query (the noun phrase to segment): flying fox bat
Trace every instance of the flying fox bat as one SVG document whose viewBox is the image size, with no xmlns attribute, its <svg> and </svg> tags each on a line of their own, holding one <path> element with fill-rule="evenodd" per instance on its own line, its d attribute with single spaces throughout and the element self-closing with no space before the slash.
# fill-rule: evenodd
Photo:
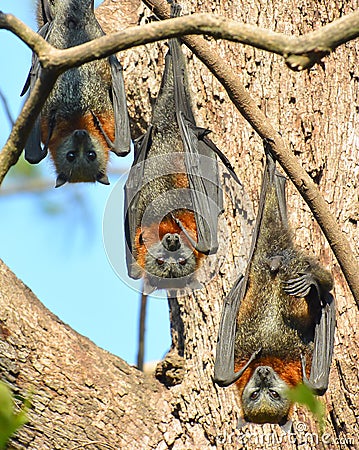
<svg viewBox="0 0 359 450">
<path fill-rule="evenodd" d="M 32 164 L 39 163 L 46 155 L 49 148 L 57 173 L 56 188 L 67 182 L 99 182 L 108 185 L 107 168 L 110 150 L 122 157 L 130 152 L 130 134 L 122 67 L 116 57 L 113 55 L 108 58 L 90 62 L 69 70 L 60 75 L 32 129 L 25 147 L 25 159 Z M 40 27 L 38 33 L 55 48 L 64 49 L 82 44 L 105 35 L 95 17 L 93 0 L 38 0 L 37 9 L 38 22 Z M 32 66 L 21 95 L 25 94 L 28 89 L 32 90 L 41 72 L 41 68 L 35 52 L 32 58 Z"/>
<path fill-rule="evenodd" d="M 147 131 L 135 144 L 135 159 L 125 186 L 125 224 L 127 269 L 130 277 L 136 279 L 144 277 L 144 291 L 148 294 L 157 289 L 181 289 L 187 287 L 194 289 L 202 287 L 194 276 L 206 255 L 216 253 L 218 246 L 217 234 L 218 216 L 223 210 L 222 190 L 220 186 L 216 153 L 220 157 L 238 183 L 239 182 L 225 157 L 207 136 L 208 130 L 197 127 L 191 105 L 191 97 L 187 79 L 186 66 L 179 39 L 171 39 L 165 61 L 165 68 L 159 93 L 152 113 L 152 122 Z M 179 15 L 181 9 L 178 4 L 172 4 L 171 9 L 172 17 Z"/>
<path fill-rule="evenodd" d="M 217 344 L 214 379 L 221 387 L 236 383 L 244 421 L 259 423 L 276 423 L 286 426 L 292 405 L 287 396 L 287 389 L 303 382 L 311 388 L 316 395 L 323 395 L 327 389 L 333 348 L 335 321 L 335 310 L 334 299 L 330 293 L 332 286 L 332 276 L 314 260 L 294 248 L 288 223 L 285 193 L 285 177 L 276 171 L 275 161 L 270 152 L 270 144 L 266 142 L 267 161 L 262 184 L 258 214 L 254 232 L 248 266 L 244 276 L 239 277 L 224 302 Z"/>
</svg>

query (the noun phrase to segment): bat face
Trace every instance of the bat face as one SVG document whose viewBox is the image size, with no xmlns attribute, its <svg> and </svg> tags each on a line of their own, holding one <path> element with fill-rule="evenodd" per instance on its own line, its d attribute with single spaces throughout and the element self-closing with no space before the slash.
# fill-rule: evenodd
<svg viewBox="0 0 359 450">
<path fill-rule="evenodd" d="M 57 148 L 53 146 L 49 147 L 55 164 L 58 175 L 56 186 L 57 188 L 67 182 L 93 182 L 98 181 L 104 184 L 110 184 L 106 175 L 106 170 L 108 159 L 108 152 L 104 149 L 102 144 L 96 137 L 92 135 L 86 130 L 82 129 L 74 131 L 61 142 Z"/>
<path fill-rule="evenodd" d="M 138 270 L 138 277 L 144 277 L 146 293 L 150 293 L 157 289 L 181 289 L 187 287 L 194 289 L 202 287 L 195 279 L 195 275 L 203 256 L 193 248 L 187 238 L 175 222 L 174 215 L 173 218 L 165 217 L 159 224 L 155 223 L 144 225 L 138 232 L 135 239 L 136 250 L 136 260 L 134 270 Z M 182 210 L 182 214 L 177 211 L 177 215 L 185 222 L 189 230 L 195 224 L 193 214 Z"/>
<path fill-rule="evenodd" d="M 277 423 L 282 424 L 286 422 L 291 405 L 291 403 L 287 396 L 287 391 L 289 387 L 270 366 L 260 366 L 255 369 L 253 374 L 244 389 L 242 395 L 242 407 L 245 421 L 259 423 Z"/>
<path fill-rule="evenodd" d="M 145 270 L 151 275 L 162 278 L 181 278 L 190 276 L 196 269 L 197 264 L 195 256 L 192 249 L 187 245 L 184 242 L 178 233 L 167 233 L 160 242 L 151 246 L 148 250 L 145 263 Z"/>
</svg>

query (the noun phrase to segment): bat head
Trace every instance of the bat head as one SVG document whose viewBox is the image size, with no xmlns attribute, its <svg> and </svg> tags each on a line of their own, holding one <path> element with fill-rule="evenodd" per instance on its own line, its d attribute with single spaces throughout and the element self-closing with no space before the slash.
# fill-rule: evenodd
<svg viewBox="0 0 359 450">
<path fill-rule="evenodd" d="M 288 421 L 288 416 L 292 402 L 288 399 L 287 392 L 289 386 L 281 379 L 272 367 L 268 366 L 258 366 L 255 370 L 244 389 L 242 395 L 242 407 L 244 418 L 247 422 L 262 423 L 275 423 L 283 425 Z"/>
<path fill-rule="evenodd" d="M 150 277 L 153 276 L 160 278 L 183 278 L 192 275 L 197 266 L 196 259 L 192 249 L 186 244 L 178 233 L 166 233 L 163 237 L 161 241 L 154 244 L 148 248 L 145 264 L 145 268 Z"/>
<path fill-rule="evenodd" d="M 56 183 L 56 187 L 61 186 L 67 182 L 93 182 L 98 181 L 103 184 L 110 184 L 106 172 L 108 158 L 108 154 L 103 147 L 102 143 L 94 136 L 90 134 L 87 130 L 80 129 L 72 132 L 71 134 L 61 141 L 56 150 L 50 148 L 54 161 L 58 175 Z"/>
</svg>

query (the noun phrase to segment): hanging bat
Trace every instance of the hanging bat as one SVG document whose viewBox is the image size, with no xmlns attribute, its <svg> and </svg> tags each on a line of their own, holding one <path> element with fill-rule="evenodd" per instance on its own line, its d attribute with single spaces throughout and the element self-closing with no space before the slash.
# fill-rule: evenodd
<svg viewBox="0 0 359 450">
<path fill-rule="evenodd" d="M 333 283 L 331 275 L 315 261 L 294 248 L 291 232 L 288 226 L 285 193 L 285 177 L 278 173 L 267 141 L 266 146 L 267 161 L 261 191 L 259 208 L 246 275 L 238 279 L 224 302 L 217 345 L 214 376 L 215 382 L 221 386 L 227 386 L 236 382 L 244 421 L 259 423 L 276 423 L 286 426 L 292 405 L 287 395 L 287 389 L 303 382 L 311 388 L 316 395 L 323 395 L 327 389 L 333 348 L 335 321 L 335 302 L 330 292 Z"/>
<path fill-rule="evenodd" d="M 125 156 L 130 150 L 130 134 L 122 67 L 116 57 L 113 55 L 107 58 L 87 63 L 79 67 L 73 68 L 60 75 L 41 112 L 30 134 L 25 147 L 25 159 L 32 164 L 39 163 L 46 155 L 49 148 L 57 173 L 56 188 L 68 182 L 99 182 L 108 185 L 107 168 L 110 150 L 120 156 Z M 37 6 L 38 21 L 40 28 L 38 32 L 44 39 L 56 48 L 64 49 L 82 44 L 105 35 L 95 17 L 93 0 L 39 0 Z M 21 95 L 33 88 L 41 70 L 37 55 L 33 54 L 31 69 Z"/>
<path fill-rule="evenodd" d="M 201 287 L 195 276 L 195 272 L 200 266 L 205 256 L 216 252 L 218 247 L 217 234 L 218 216 L 223 210 L 222 190 L 220 186 L 216 153 L 221 158 L 237 181 L 239 182 L 225 157 L 207 136 L 208 130 L 197 127 L 191 105 L 191 97 L 187 79 L 186 66 L 179 39 L 171 39 L 165 61 L 165 68 L 159 93 L 152 113 L 152 122 L 147 131 L 135 144 L 135 159 L 125 186 L 125 214 L 126 254 L 128 273 L 132 279 L 144 278 L 144 290 L 147 295 L 157 289 L 181 289 L 187 287 L 194 289 Z M 171 10 L 172 17 L 179 15 L 181 9 L 179 5 L 172 3 Z"/>
</svg>

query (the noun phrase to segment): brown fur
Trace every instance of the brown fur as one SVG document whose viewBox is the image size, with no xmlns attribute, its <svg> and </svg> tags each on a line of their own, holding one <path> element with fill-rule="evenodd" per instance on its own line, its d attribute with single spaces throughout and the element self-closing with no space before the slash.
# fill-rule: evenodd
<svg viewBox="0 0 359 450">
<path fill-rule="evenodd" d="M 137 229 L 135 239 L 135 245 L 138 264 L 143 268 L 145 268 L 147 249 L 157 242 L 162 240 L 163 236 L 167 233 L 175 233 L 182 234 L 182 237 L 186 244 L 190 246 L 190 244 L 177 224 L 170 218 L 166 217 L 159 225 L 155 223 L 148 227 Z M 177 220 L 178 218 L 194 240 L 197 238 L 197 231 L 195 217 L 193 211 L 183 210 L 175 213 Z M 193 249 L 196 259 L 198 268 L 204 255 Z M 142 234 L 143 243 L 140 243 L 140 235 Z"/>
<path fill-rule="evenodd" d="M 302 382 L 302 375 L 301 360 L 284 360 L 270 356 L 264 357 L 254 360 L 236 383 L 236 386 L 241 397 L 243 391 L 249 380 L 252 376 L 256 368 L 260 366 L 269 366 L 273 368 L 283 381 L 287 383 L 289 387 L 293 387 Z M 239 371 L 246 363 L 246 360 L 238 362 L 235 366 L 235 371 Z M 310 366 L 308 363 L 307 368 L 307 376 L 309 376 Z"/>
<path fill-rule="evenodd" d="M 49 150 L 56 165 L 56 157 L 58 148 L 64 140 L 76 130 L 87 130 L 89 134 L 95 137 L 102 144 L 105 160 L 108 161 L 109 157 L 109 150 L 108 145 L 103 135 L 95 123 L 91 113 L 88 113 L 82 116 L 75 116 L 70 120 L 64 120 L 60 118 L 57 121 L 49 142 Z M 111 141 L 113 141 L 115 133 L 114 128 L 113 112 L 108 113 L 98 114 L 97 116 L 104 130 Z M 42 115 L 41 127 L 42 142 L 47 142 L 49 131 L 47 118 Z"/>
</svg>

